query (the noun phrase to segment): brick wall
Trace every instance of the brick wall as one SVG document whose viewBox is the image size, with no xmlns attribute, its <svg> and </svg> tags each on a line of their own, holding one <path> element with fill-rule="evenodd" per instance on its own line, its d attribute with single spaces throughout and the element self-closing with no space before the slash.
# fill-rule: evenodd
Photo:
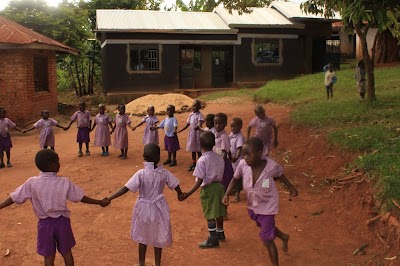
<svg viewBox="0 0 400 266">
<path fill-rule="evenodd" d="M 56 70 L 56 60 L 54 51 L 36 50 L 0 50 L 0 106 L 7 109 L 7 116 L 16 123 L 22 125 L 37 120 L 40 116 L 40 111 L 44 109 L 49 110 L 51 116 L 56 114 L 58 109 Z M 34 83 L 34 66 L 33 62 L 35 56 L 47 57 L 48 63 L 48 75 L 49 91 L 35 92 Z"/>
</svg>

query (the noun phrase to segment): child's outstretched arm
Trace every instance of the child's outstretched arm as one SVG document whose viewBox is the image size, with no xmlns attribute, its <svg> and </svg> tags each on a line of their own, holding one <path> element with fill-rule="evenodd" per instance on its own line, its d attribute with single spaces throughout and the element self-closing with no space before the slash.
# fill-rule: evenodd
<svg viewBox="0 0 400 266">
<path fill-rule="evenodd" d="M 185 126 L 186 127 L 184 127 L 180 130 L 176 132 L 179 133 L 187 129 L 190 125 L 188 122 Z"/>
<path fill-rule="evenodd" d="M 298 191 L 296 189 L 287 178 L 284 174 L 278 177 L 276 177 L 276 179 L 282 181 L 288 188 L 291 196 L 296 196 L 298 195 Z"/>
<path fill-rule="evenodd" d="M 248 126 L 247 133 L 247 141 L 250 137 L 251 129 L 251 126 Z"/>
<path fill-rule="evenodd" d="M 24 133 L 24 130 L 23 129 L 16 126 L 15 125 L 14 129 L 22 133 Z"/>
<path fill-rule="evenodd" d="M 97 122 L 94 122 L 92 128 L 91 127 L 90 131 L 93 131 L 95 128 L 97 124 L 95 123 Z"/>
<path fill-rule="evenodd" d="M 122 187 L 117 191 L 109 197 L 106 198 L 111 201 L 112 201 L 112 200 L 121 196 L 128 192 L 130 190 L 126 187 L 124 186 Z"/>
<path fill-rule="evenodd" d="M 274 125 L 273 127 L 274 133 L 274 146 L 277 147 L 278 145 L 278 126 Z"/>
<path fill-rule="evenodd" d="M 184 191 L 183 195 L 179 198 L 182 202 L 184 200 L 194 193 L 201 185 L 203 181 L 202 179 L 198 178 L 198 179 L 190 191 L 185 193 Z"/>
<path fill-rule="evenodd" d="M 8 198 L 2 202 L 0 204 L 0 209 L 7 207 L 15 203 L 13 201 L 10 196 L 9 198 Z"/>
<path fill-rule="evenodd" d="M 56 125 L 55 126 L 62 129 L 64 129 L 66 128 L 58 124 Z"/>
<path fill-rule="evenodd" d="M 100 207 L 105 207 L 109 205 L 111 201 L 105 198 L 106 199 L 99 200 L 95 199 L 85 196 L 84 196 L 81 201 L 83 203 L 90 204 L 94 204 L 102 206 Z"/>
<path fill-rule="evenodd" d="M 75 121 L 71 120 L 68 126 L 64 128 L 65 131 L 69 129 L 70 127 L 74 122 Z"/>
<path fill-rule="evenodd" d="M 25 129 L 24 128 L 23 133 L 26 133 L 35 129 L 37 127 L 33 126 L 27 129 Z"/>
<path fill-rule="evenodd" d="M 227 206 L 228 204 L 229 206 L 229 196 L 232 192 L 234 188 L 237 184 L 239 181 L 239 179 L 233 178 L 232 179 L 230 182 L 228 187 L 222 200 L 222 203 Z"/>
<path fill-rule="evenodd" d="M 110 133 L 111 135 L 113 131 L 114 131 L 112 122 L 109 122 L 108 125 L 110 128 L 111 129 Z"/>
<path fill-rule="evenodd" d="M 236 152 L 236 156 L 232 158 L 231 152 L 230 154 L 229 152 L 230 156 L 231 162 L 234 163 L 240 158 L 242 151 L 242 147 L 238 147 Z"/>
<path fill-rule="evenodd" d="M 175 188 L 175 190 L 177 193 L 178 199 L 180 200 L 183 194 L 179 185 Z"/>
<path fill-rule="evenodd" d="M 132 128 L 133 131 L 138 127 L 144 124 L 144 123 L 142 120 L 139 124 Z"/>
</svg>

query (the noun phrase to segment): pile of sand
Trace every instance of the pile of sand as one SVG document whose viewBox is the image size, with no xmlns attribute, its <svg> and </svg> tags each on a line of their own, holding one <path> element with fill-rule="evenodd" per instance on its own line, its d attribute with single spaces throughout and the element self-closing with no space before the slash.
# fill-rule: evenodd
<svg viewBox="0 0 400 266">
<path fill-rule="evenodd" d="M 132 115 L 147 115 L 147 109 L 149 105 L 153 105 L 155 108 L 155 114 L 166 114 L 166 109 L 168 105 L 174 105 L 178 113 L 182 112 L 191 111 L 191 107 L 194 100 L 186 95 L 170 93 L 171 94 L 160 94 L 162 95 L 154 94 L 150 94 L 136 99 L 127 104 L 126 105 L 126 113 L 130 113 Z"/>
</svg>

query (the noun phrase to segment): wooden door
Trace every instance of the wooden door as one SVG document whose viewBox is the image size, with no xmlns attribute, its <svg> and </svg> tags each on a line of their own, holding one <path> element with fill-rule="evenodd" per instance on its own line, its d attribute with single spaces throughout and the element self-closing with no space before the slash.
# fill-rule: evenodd
<svg viewBox="0 0 400 266">
<path fill-rule="evenodd" d="M 193 74 L 194 60 L 194 49 L 181 49 L 180 52 L 180 88 L 183 89 L 194 88 L 194 78 Z"/>
</svg>

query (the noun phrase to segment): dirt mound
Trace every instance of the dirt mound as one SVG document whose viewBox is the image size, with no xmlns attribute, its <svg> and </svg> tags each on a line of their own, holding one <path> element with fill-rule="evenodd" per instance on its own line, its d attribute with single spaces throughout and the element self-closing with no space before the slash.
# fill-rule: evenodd
<svg viewBox="0 0 400 266">
<path fill-rule="evenodd" d="M 177 113 L 183 112 L 190 111 L 193 103 L 193 99 L 187 96 L 182 94 L 177 94 L 172 93 L 168 94 L 161 94 L 163 95 L 150 94 L 136 99 L 127 104 L 126 105 L 126 113 L 130 113 L 132 115 L 147 115 L 147 109 L 149 105 L 153 105 L 155 109 L 155 114 L 165 114 L 166 109 L 168 105 L 174 105 Z"/>
</svg>

